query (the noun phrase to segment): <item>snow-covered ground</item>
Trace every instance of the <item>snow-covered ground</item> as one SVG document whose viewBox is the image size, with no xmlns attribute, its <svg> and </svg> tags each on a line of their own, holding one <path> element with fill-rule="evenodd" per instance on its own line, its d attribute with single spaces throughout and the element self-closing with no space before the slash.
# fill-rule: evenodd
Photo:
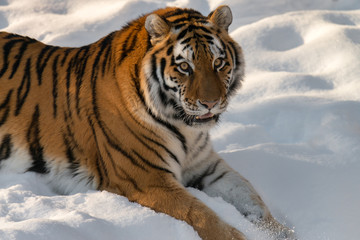
<svg viewBox="0 0 360 240">
<path fill-rule="evenodd" d="M 233 167 L 250 180 L 263 197 L 276 218 L 294 228 L 300 240 L 357 240 L 360 235 L 360 53 L 360 0 L 195 0 L 160 1 L 156 0 L 0 0 L 0 29 L 30 36 L 51 44 L 66 46 L 78 46 L 90 43 L 112 31 L 119 29 L 128 21 L 154 9 L 171 5 L 194 8 L 206 14 L 221 4 L 228 4 L 232 9 L 234 17 L 231 34 L 243 47 L 247 64 L 246 81 L 224 116 L 221 125 L 211 132 L 215 148 Z M 197 233 L 185 223 L 130 202 L 126 198 L 109 193 L 94 191 L 67 196 L 56 195 L 36 174 L 29 173 L 22 175 L 0 175 L 0 239 L 39 240 L 44 239 L 99 239 L 146 240 L 199 239 Z M 249 223 L 230 205 L 218 198 L 211 198 L 196 190 L 189 189 L 194 195 L 202 200 L 227 221 L 243 232 L 251 239 L 270 239 Z"/>
</svg>

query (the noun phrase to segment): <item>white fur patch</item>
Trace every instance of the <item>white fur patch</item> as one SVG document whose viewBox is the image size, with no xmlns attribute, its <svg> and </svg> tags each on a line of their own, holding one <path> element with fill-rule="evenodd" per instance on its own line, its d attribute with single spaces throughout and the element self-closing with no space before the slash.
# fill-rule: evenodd
<svg viewBox="0 0 360 240">
<path fill-rule="evenodd" d="M 17 173 L 23 173 L 32 166 L 32 163 L 30 159 L 31 158 L 27 150 L 19 148 L 17 148 L 14 144 L 10 157 L 7 159 L 5 159 L 0 162 L 0 173 L 5 172 L 10 173 L 8 172 Z"/>
<path fill-rule="evenodd" d="M 75 175 L 74 175 L 69 168 L 69 164 L 66 159 L 60 160 L 59 159 L 51 161 L 50 158 L 46 157 L 45 162 L 46 162 L 46 166 L 50 173 L 40 174 L 38 175 L 45 179 L 54 190 L 55 191 L 62 194 L 67 194 L 79 192 L 84 192 L 90 189 L 95 189 L 96 186 L 94 181 L 89 182 L 89 175 L 87 170 L 85 167 L 78 169 Z M 20 146 L 13 142 L 10 158 L 4 159 L 0 162 L 0 173 L 23 173 L 27 171 L 32 167 L 33 161 L 28 151 L 28 149 L 23 146 Z"/>
</svg>

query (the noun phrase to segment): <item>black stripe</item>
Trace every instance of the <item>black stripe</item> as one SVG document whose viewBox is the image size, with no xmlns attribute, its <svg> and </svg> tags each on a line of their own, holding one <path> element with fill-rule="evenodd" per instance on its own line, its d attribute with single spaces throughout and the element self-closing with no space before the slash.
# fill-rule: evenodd
<svg viewBox="0 0 360 240">
<path fill-rule="evenodd" d="M 33 114 L 31 123 L 27 132 L 27 140 L 29 147 L 29 152 L 33 160 L 32 167 L 29 168 L 28 171 L 33 171 L 35 172 L 44 174 L 49 172 L 49 171 L 46 166 L 46 162 L 44 161 L 43 152 L 43 147 L 40 142 L 40 127 L 39 129 L 40 123 L 39 124 L 40 112 L 39 107 L 40 106 L 36 105 L 35 110 Z"/>
<path fill-rule="evenodd" d="M 148 52 L 151 48 L 152 47 L 151 38 L 149 34 L 145 35 L 147 36 L 146 45 L 146 52 Z"/>
<path fill-rule="evenodd" d="M 86 66 L 90 55 L 89 54 L 89 46 L 85 46 L 85 47 L 80 48 L 75 57 L 72 63 L 74 66 L 74 72 L 76 76 L 76 86 L 75 101 L 75 105 L 77 112 L 78 115 L 80 115 L 80 91 L 83 81 L 84 75 L 86 71 Z M 83 52 L 82 56 L 80 57 L 81 52 Z"/>
<path fill-rule="evenodd" d="M 229 87 L 228 94 L 226 95 L 230 95 L 234 93 L 233 92 L 240 86 L 240 80 L 238 79 L 234 79 Z"/>
<path fill-rule="evenodd" d="M 65 63 L 65 61 L 66 61 L 69 54 L 73 49 L 74 48 L 68 48 L 64 51 L 64 55 L 61 61 L 61 66 L 63 67 Z"/>
<path fill-rule="evenodd" d="M 122 45 L 122 53 L 120 57 L 120 62 L 119 60 L 120 64 L 127 55 L 127 48 L 128 42 L 130 39 L 135 33 L 134 31 L 130 31 L 130 32 L 126 38 Z"/>
<path fill-rule="evenodd" d="M 167 91 L 171 90 L 175 92 L 176 92 L 179 90 L 175 87 L 169 87 L 166 83 L 166 81 L 164 75 L 166 64 L 166 60 L 165 58 L 161 58 L 160 65 L 160 70 L 163 83 L 163 88 Z M 163 94 L 159 88 L 160 94 L 160 96 L 163 101 L 163 103 L 168 104 L 169 102 L 164 92 Z M 155 72 L 154 74 L 156 74 Z"/>
<path fill-rule="evenodd" d="M 186 140 L 185 138 L 179 131 L 176 127 L 165 121 L 155 116 L 149 108 L 147 110 L 150 116 L 157 122 L 168 129 L 169 130 L 176 136 L 182 145 L 182 147 L 185 153 L 187 153 L 188 149 L 186 144 Z"/>
<path fill-rule="evenodd" d="M 12 88 L 8 93 L 4 101 L 0 105 L 0 114 L 2 114 L 2 116 L 0 118 L 0 126 L 2 126 L 5 122 L 6 121 L 10 111 L 10 104 L 9 104 L 11 96 L 13 92 Z"/>
<path fill-rule="evenodd" d="M 191 32 L 196 29 L 197 29 L 197 27 L 191 24 L 191 26 L 190 24 L 187 28 L 189 32 Z"/>
<path fill-rule="evenodd" d="M 215 11 L 216 10 L 214 10 L 210 12 L 208 16 L 208 18 L 212 18 L 211 17 Z"/>
<path fill-rule="evenodd" d="M 202 137 L 204 133 L 205 132 L 200 132 L 200 133 L 194 142 L 195 145 L 199 142 Z"/>
<path fill-rule="evenodd" d="M 0 71 L 0 78 L 4 75 L 7 70 L 9 66 L 9 59 L 8 61 L 9 55 L 10 53 L 15 44 L 19 42 L 23 42 L 23 40 L 21 39 L 15 39 L 17 40 L 12 40 L 3 45 L 3 65 Z"/>
<path fill-rule="evenodd" d="M 170 67 L 171 66 L 172 67 L 176 66 L 175 59 L 175 58 L 172 54 L 171 59 Z"/>
<path fill-rule="evenodd" d="M 179 55 L 174 59 L 179 60 L 186 59 L 180 55 Z"/>
<path fill-rule="evenodd" d="M 186 44 L 192 40 L 194 38 L 192 37 L 188 37 L 188 38 L 184 40 L 179 44 Z"/>
<path fill-rule="evenodd" d="M 203 26 L 196 26 L 197 29 L 200 29 L 205 32 L 209 34 L 213 34 L 212 33 L 210 30 Z"/>
<path fill-rule="evenodd" d="M 173 52 L 173 46 L 170 46 L 167 51 L 167 55 L 170 56 Z"/>
<path fill-rule="evenodd" d="M 222 46 L 225 51 L 225 52 L 229 52 L 231 59 L 231 61 L 235 61 L 234 54 L 231 50 L 229 46 L 228 48 L 223 41 L 222 39 L 221 41 L 221 38 L 218 37 L 218 39 L 220 39 L 220 42 Z"/>
<path fill-rule="evenodd" d="M 164 80 L 163 85 L 163 86 L 166 91 L 171 90 L 175 92 L 176 92 L 179 90 L 175 87 L 169 87 L 165 82 Z M 171 99 L 166 103 L 172 103 L 173 101 L 173 99 Z"/>
<path fill-rule="evenodd" d="M 81 154 L 85 153 L 83 152 L 85 151 L 81 148 L 76 139 L 75 136 L 73 129 L 70 127 L 74 125 L 72 121 L 73 121 L 67 113 L 68 112 L 64 111 L 64 121 L 66 128 L 66 132 L 65 133 L 67 138 L 72 145 L 73 149 L 77 149 L 80 153 Z"/>
<path fill-rule="evenodd" d="M 175 154 L 170 151 L 167 147 L 160 143 L 144 135 L 141 136 L 143 137 L 149 141 L 150 141 L 155 144 L 162 148 L 169 154 L 172 159 L 176 161 L 179 165 L 181 165 L 178 159 L 175 155 Z"/>
<path fill-rule="evenodd" d="M 111 147 L 115 150 L 120 153 L 124 156 L 131 161 L 132 164 L 138 167 L 144 171 L 147 172 L 149 171 L 143 167 L 145 166 L 142 165 L 134 158 L 128 153 L 124 150 L 117 144 L 111 140 L 109 136 L 106 134 L 106 130 L 104 129 L 103 125 L 100 125 L 100 127 L 104 134 L 110 147 Z"/>
<path fill-rule="evenodd" d="M 185 23 L 180 23 L 182 24 L 178 24 L 174 27 L 175 29 L 176 30 L 177 30 L 185 26 L 187 24 Z"/>
<path fill-rule="evenodd" d="M 168 165 L 169 165 L 166 161 L 155 149 L 151 147 L 138 136 L 126 123 L 124 123 L 129 132 L 142 144 L 150 151 L 156 155 L 161 161 Z"/>
<path fill-rule="evenodd" d="M 125 58 L 126 57 L 130 54 L 129 53 L 135 50 L 135 46 L 137 41 L 137 35 L 140 30 L 140 27 L 139 29 L 133 30 L 131 32 L 127 37 L 124 42 L 122 46 L 122 52 L 119 63 L 122 63 Z M 130 40 L 131 38 L 131 41 L 130 46 L 128 43 Z"/>
<path fill-rule="evenodd" d="M 92 67 L 92 73 L 91 78 L 93 82 L 95 78 L 96 77 L 94 76 L 98 74 L 99 62 L 101 57 L 104 51 L 107 46 L 111 45 L 114 35 L 114 33 L 111 33 L 101 40 L 100 44 L 100 50 L 98 51 L 93 64 Z"/>
<path fill-rule="evenodd" d="M 156 136 L 156 137 L 161 139 L 161 137 L 153 131 L 145 126 L 135 118 L 131 112 L 126 108 L 125 109 L 126 113 L 127 111 L 128 116 L 130 116 L 135 123 L 141 127 L 147 130 L 151 135 Z M 139 96 L 140 100 L 144 107 L 147 107 L 145 103 L 145 102 L 144 98 L 140 92 L 140 91 L 137 87 L 136 89 L 137 93 Z"/>
<path fill-rule="evenodd" d="M 151 60 L 152 68 L 151 66 L 152 71 L 151 75 L 156 82 L 160 85 L 160 81 L 158 76 L 157 73 L 157 69 L 156 56 L 157 52 L 153 54 Z M 168 100 L 167 95 L 163 92 L 160 86 L 158 90 L 160 99 L 164 106 L 166 106 L 168 104 Z M 150 80 L 147 80 L 149 84 L 148 85 L 149 91 L 151 91 L 151 87 Z M 164 68 L 166 67 L 164 66 L 163 66 Z M 163 62 L 162 64 L 164 64 Z"/>
<path fill-rule="evenodd" d="M 211 181 L 208 185 L 212 185 L 213 184 L 224 177 L 228 172 L 229 171 L 224 171 L 226 172 L 221 173 L 218 177 Z"/>
<path fill-rule="evenodd" d="M 235 44 L 231 42 L 229 42 L 230 45 L 235 53 L 234 56 L 235 54 L 235 60 L 236 66 L 235 70 L 236 69 L 240 66 L 239 55 L 239 54 L 236 47 L 235 48 Z"/>
<path fill-rule="evenodd" d="M 109 62 L 110 65 L 111 61 L 112 45 L 110 44 L 107 48 L 107 50 L 105 54 L 105 59 L 103 60 L 102 69 L 102 75 L 104 78 L 105 74 L 106 67 Z"/>
<path fill-rule="evenodd" d="M 26 99 L 30 90 L 31 82 L 31 60 L 32 59 L 28 58 L 26 64 L 23 77 L 20 85 L 17 91 L 17 99 L 16 103 L 15 116 L 16 116 L 19 114 L 22 107 L 25 102 Z"/>
<path fill-rule="evenodd" d="M 69 115 L 70 117 L 72 114 L 70 103 L 70 85 L 72 70 L 74 60 L 74 56 L 73 58 L 71 58 L 68 64 L 68 66 L 66 72 L 66 99 L 67 107 Z"/>
<path fill-rule="evenodd" d="M 194 20 L 196 20 L 197 23 L 202 23 L 207 22 L 205 18 L 202 16 L 187 16 L 189 17 L 185 17 L 179 18 L 171 22 L 170 20 L 170 23 L 175 25 L 176 24 L 183 22 L 190 22 Z"/>
<path fill-rule="evenodd" d="M 8 159 L 10 157 L 11 153 L 12 145 L 11 140 L 11 136 L 10 134 L 6 134 L 3 138 L 0 147 L 0 161 L 3 160 Z"/>
<path fill-rule="evenodd" d="M 81 165 L 80 164 L 77 160 L 74 153 L 74 149 L 68 138 L 64 132 L 63 137 L 63 141 L 65 148 L 65 152 L 67 159 L 69 163 L 69 167 L 67 167 L 71 170 L 73 177 L 77 176 L 79 173 L 78 171 Z"/>
<path fill-rule="evenodd" d="M 185 185 L 188 187 L 193 187 L 198 189 L 201 190 L 205 187 L 204 186 L 203 180 L 207 177 L 215 173 L 216 169 L 220 163 L 221 161 L 222 160 L 217 160 L 215 163 L 209 166 L 208 167 L 203 173 L 197 176 L 196 176 L 192 179 Z"/>
<path fill-rule="evenodd" d="M 189 17 L 192 15 L 194 15 L 198 16 L 203 17 L 200 12 L 197 11 L 192 9 L 184 9 L 178 8 L 172 11 L 170 11 L 164 14 L 162 17 L 167 18 L 169 18 L 182 15 L 187 14 L 191 15 Z"/>
<path fill-rule="evenodd" d="M 25 40 L 19 50 L 18 54 L 15 57 L 16 61 L 13 66 L 12 71 L 10 75 L 9 79 L 12 79 L 19 66 L 23 56 L 28 46 L 29 42 L 25 42 Z"/>
<path fill-rule="evenodd" d="M 21 38 L 23 37 L 17 34 L 9 33 L 2 39 L 10 39 L 17 38 Z"/>
<path fill-rule="evenodd" d="M 96 159 L 96 164 L 97 172 L 99 176 L 99 182 L 97 188 L 100 189 L 101 189 L 102 185 L 103 185 L 104 179 L 102 172 L 102 170 L 100 166 L 100 162 L 98 161 L 102 161 L 98 158 L 101 158 L 100 150 L 99 145 L 97 138 L 97 135 L 94 126 L 94 124 L 91 119 L 89 115 L 88 117 L 88 122 L 92 130 L 93 135 L 95 143 L 96 143 L 97 152 L 96 156 L 94 156 Z"/>
<path fill-rule="evenodd" d="M 58 60 L 60 56 L 61 55 L 57 55 L 54 60 L 52 67 L 53 77 L 53 87 L 52 91 L 53 99 L 53 117 L 56 118 L 57 114 L 57 106 L 58 88 L 58 75 L 57 68 Z"/>
<path fill-rule="evenodd" d="M 164 75 L 166 64 L 166 60 L 165 58 L 161 58 L 160 63 L 160 69 L 161 77 L 165 85 L 165 80 Z"/>
<path fill-rule="evenodd" d="M 42 83 L 42 75 L 45 68 L 51 56 L 58 48 L 59 47 L 55 47 L 47 45 L 41 50 L 36 63 L 36 70 L 38 78 L 38 85 L 41 85 Z M 46 57 L 45 56 L 48 51 L 48 53 Z"/>
<path fill-rule="evenodd" d="M 139 97 L 141 102 L 142 102 L 143 106 L 145 106 L 147 108 L 144 97 L 143 92 L 140 88 L 140 83 L 139 81 L 135 81 L 136 92 Z"/>
<path fill-rule="evenodd" d="M 156 81 L 157 82 L 159 83 L 159 79 L 157 75 L 157 67 L 156 56 L 154 53 L 151 58 L 152 72 L 152 76 Z"/>
<path fill-rule="evenodd" d="M 103 171 L 101 170 L 103 170 L 101 166 L 100 167 L 100 162 L 103 162 L 99 159 L 101 158 L 100 154 L 97 154 L 95 157 L 95 163 L 97 170 L 97 172 L 99 176 L 99 182 L 97 188 L 99 190 L 101 189 L 104 183 Z"/>
<path fill-rule="evenodd" d="M 159 87 L 158 91 L 161 102 L 164 106 L 167 106 L 169 104 L 169 100 L 165 92 L 160 88 Z"/>
<path fill-rule="evenodd" d="M 178 40 L 182 39 L 187 33 L 188 31 L 187 27 L 186 29 L 185 29 L 178 34 L 177 39 Z"/>
<path fill-rule="evenodd" d="M 215 46 L 219 51 L 222 56 L 223 54 L 225 59 L 226 59 L 228 55 L 227 56 L 226 47 L 225 49 L 223 45 L 223 48 L 221 48 L 216 45 Z"/>
<path fill-rule="evenodd" d="M 193 153 L 192 159 L 196 159 L 201 152 L 205 149 L 208 144 L 209 140 L 209 135 L 208 132 L 203 143 L 197 150 L 194 154 Z"/>
<path fill-rule="evenodd" d="M 174 174 L 169 170 L 167 169 L 156 165 L 152 163 L 148 160 L 143 157 L 138 153 L 134 150 L 131 151 L 143 162 L 148 166 L 155 169 L 169 173 Z"/>
<path fill-rule="evenodd" d="M 227 62 L 225 62 L 224 67 L 223 65 L 222 70 L 225 66 L 229 66 L 231 65 Z"/>
<path fill-rule="evenodd" d="M 103 182 L 105 179 L 108 180 L 107 182 L 109 182 L 108 178 L 109 174 L 108 175 L 108 170 L 103 158 L 102 154 L 98 154 L 97 161 L 97 163 L 101 164 L 100 165 L 100 169 L 103 173 L 103 176 L 106 176 L 104 177 L 103 178 Z"/>
<path fill-rule="evenodd" d="M 73 124 L 72 120 L 68 115 L 66 111 L 64 111 L 64 119 L 65 129 L 63 129 L 63 136 L 64 144 L 66 147 L 66 154 L 68 158 L 70 165 L 69 167 L 72 171 L 74 175 L 78 175 L 78 170 L 80 166 L 79 161 L 75 154 L 75 150 L 80 156 L 84 155 L 84 151 L 79 145 L 75 137 L 75 136 L 74 132 L 72 128 Z"/>
<path fill-rule="evenodd" d="M 209 41 L 207 42 L 212 41 L 215 39 L 213 37 L 205 34 L 200 35 L 205 38 L 207 40 Z"/>
<path fill-rule="evenodd" d="M 137 183 L 134 178 L 133 178 L 122 168 L 118 165 L 115 165 L 114 159 L 113 158 L 108 149 L 107 149 L 105 145 L 104 147 L 107 155 L 110 160 L 110 161 L 112 168 L 111 168 L 114 172 L 117 178 L 121 179 L 121 180 L 129 182 L 136 190 L 140 192 L 145 192 L 141 189 L 140 189 Z M 117 169 L 121 169 L 120 170 L 125 177 L 120 176 L 119 171 L 118 173 Z"/>
<path fill-rule="evenodd" d="M 136 69 L 135 74 L 135 76 L 132 76 L 132 81 L 135 83 L 136 93 L 138 96 L 142 104 L 146 109 L 147 107 L 143 94 L 141 90 L 140 89 L 140 85 L 139 80 L 135 80 L 139 77 Z M 149 129 L 136 119 L 130 111 L 126 108 L 125 109 L 125 110 L 128 114 L 133 120 L 135 122 L 140 126 L 150 132 L 150 134 L 158 138 L 162 139 L 159 135 L 150 129 Z M 134 67 L 137 68 L 137 66 Z"/>
</svg>

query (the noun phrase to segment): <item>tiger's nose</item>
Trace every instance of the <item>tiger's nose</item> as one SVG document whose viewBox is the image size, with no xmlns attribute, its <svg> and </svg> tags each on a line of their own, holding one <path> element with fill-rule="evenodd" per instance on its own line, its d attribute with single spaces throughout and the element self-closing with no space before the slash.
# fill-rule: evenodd
<svg viewBox="0 0 360 240">
<path fill-rule="evenodd" d="M 212 101 L 205 101 L 199 100 L 200 104 L 204 106 L 208 109 L 211 110 L 219 101 L 220 100 Z"/>
</svg>

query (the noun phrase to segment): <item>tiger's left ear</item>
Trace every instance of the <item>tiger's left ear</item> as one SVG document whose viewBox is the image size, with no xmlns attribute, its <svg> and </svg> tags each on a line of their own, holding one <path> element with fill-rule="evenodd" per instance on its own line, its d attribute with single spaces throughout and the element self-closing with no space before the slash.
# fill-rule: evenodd
<svg viewBox="0 0 360 240">
<path fill-rule="evenodd" d="M 221 28 L 225 29 L 227 32 L 229 26 L 232 22 L 232 18 L 233 20 L 231 9 L 226 5 L 222 5 L 217 8 L 212 12 L 208 15 L 208 17 L 213 23 Z"/>
<path fill-rule="evenodd" d="M 148 16 L 147 17 L 145 21 L 145 28 L 149 34 L 151 39 L 150 38 L 152 45 L 153 45 L 160 41 L 169 33 L 170 29 L 170 27 L 168 23 L 159 16 L 156 14 L 152 14 Z"/>
</svg>

